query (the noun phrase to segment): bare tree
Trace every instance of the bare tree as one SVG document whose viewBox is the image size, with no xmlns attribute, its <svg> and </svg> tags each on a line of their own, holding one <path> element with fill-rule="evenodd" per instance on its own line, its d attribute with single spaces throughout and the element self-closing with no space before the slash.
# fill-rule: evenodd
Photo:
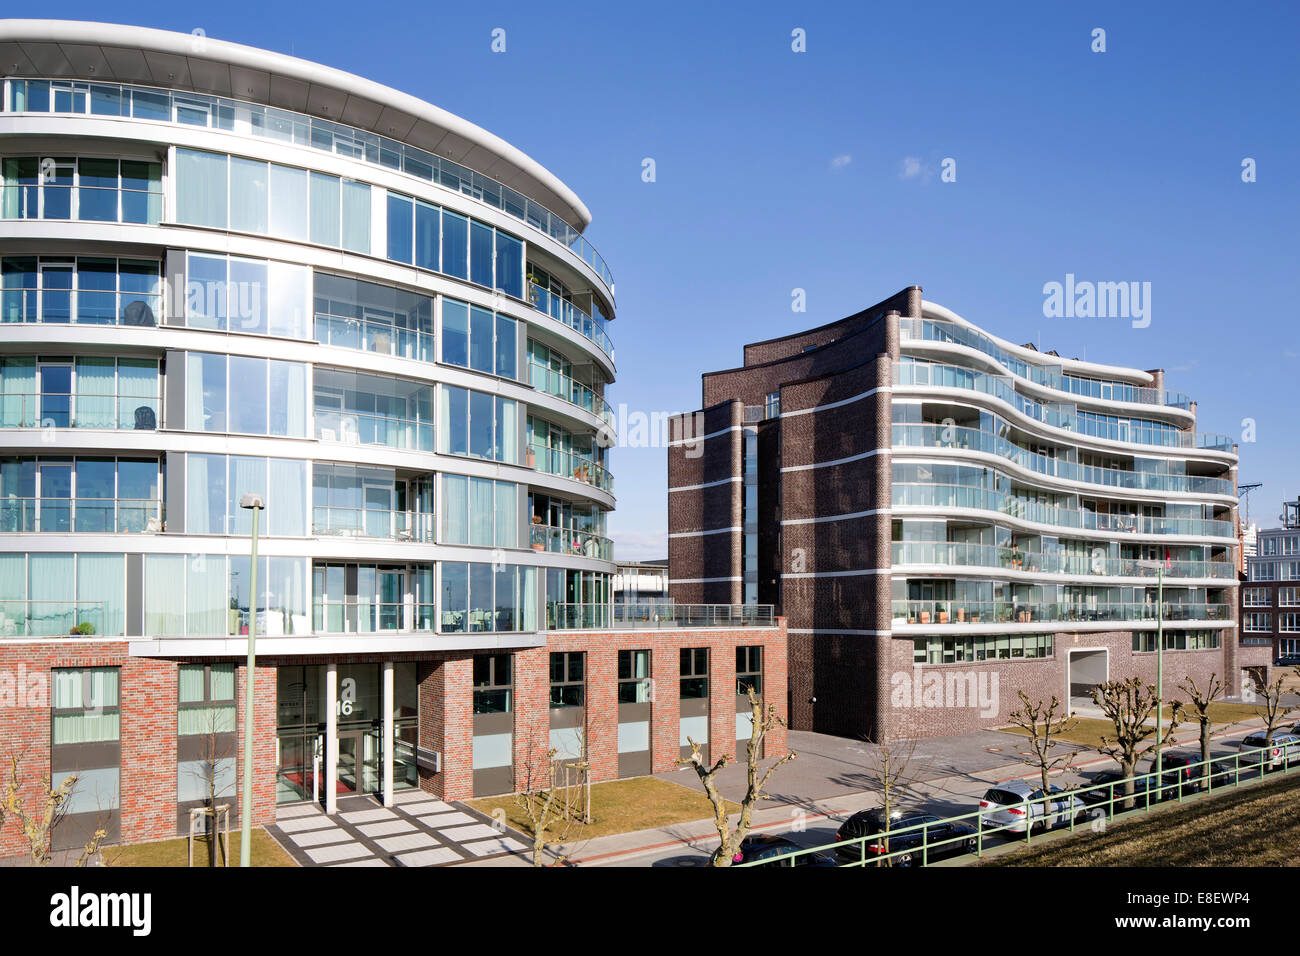
<svg viewBox="0 0 1300 956">
<path fill-rule="evenodd" d="M 235 755 L 233 727 L 226 726 L 229 720 L 223 719 L 218 708 L 209 708 L 204 718 L 200 757 L 191 773 L 204 789 L 204 827 L 208 843 L 208 866 L 213 869 L 218 865 L 219 823 L 219 797 L 234 797 L 235 777 L 233 766 Z M 229 848 L 227 836 L 225 865 L 229 866 Z"/>
<path fill-rule="evenodd" d="M 1203 690 L 1192 677 L 1187 676 L 1178 684 L 1178 688 L 1186 692 L 1190 700 L 1190 707 L 1184 705 L 1179 701 L 1174 701 L 1174 709 L 1182 708 L 1199 722 L 1199 735 L 1203 777 L 1208 779 L 1210 775 L 1211 734 L 1212 730 L 1209 711 L 1212 704 L 1226 694 L 1225 684 L 1212 671 Z"/>
<path fill-rule="evenodd" d="M 1156 740 L 1157 732 L 1155 725 L 1147 723 L 1155 714 L 1160 703 L 1156 688 L 1137 677 L 1100 683 L 1094 690 L 1094 701 L 1116 728 L 1114 738 L 1103 735 L 1098 750 L 1119 763 L 1124 781 L 1122 785 L 1123 809 L 1131 808 L 1132 781 L 1138 761 L 1158 745 L 1162 747 L 1171 742 L 1182 710 L 1176 706 L 1167 729 Z"/>
<path fill-rule="evenodd" d="M 23 807 L 21 793 L 24 782 L 19 775 L 19 757 L 13 756 L 10 762 L 10 778 L 0 799 L 0 828 L 10 815 L 17 821 L 29 846 L 30 858 L 34 866 L 47 866 L 51 861 L 54 829 L 67 813 L 67 805 L 78 778 L 77 774 L 68 775 L 59 787 L 54 788 L 49 777 L 40 779 L 41 792 L 45 795 L 41 809 L 33 813 Z M 95 830 L 73 866 L 83 866 L 98 852 L 100 844 L 107 836 L 106 830 L 101 827 Z"/>
<path fill-rule="evenodd" d="M 796 757 L 797 753 L 791 749 L 760 773 L 762 743 L 773 728 L 787 724 L 777 712 L 774 704 L 765 704 L 752 687 L 746 686 L 746 693 L 749 703 L 752 729 L 747 748 L 747 790 L 740 804 L 740 812 L 736 827 L 732 829 L 726 800 L 718 789 L 716 774 L 733 761 L 732 754 L 724 753 L 710 766 L 706 764 L 700 745 L 688 736 L 691 753 L 689 757 L 678 759 L 677 764 L 691 766 L 697 774 L 713 809 L 715 826 L 721 843 L 711 856 L 710 864 L 715 867 L 729 867 L 751 827 L 753 810 L 759 800 L 764 798 L 767 783 L 778 768 Z"/>
<path fill-rule="evenodd" d="M 1018 692 L 1022 706 L 1008 716 L 1012 723 L 1026 732 L 1030 749 L 1019 751 L 1024 763 L 1036 769 L 1039 774 L 1044 795 L 1050 794 L 1049 778 L 1050 774 L 1062 772 L 1072 766 L 1076 753 L 1072 751 L 1054 756 L 1053 751 L 1061 746 L 1061 741 L 1057 738 L 1077 725 L 1077 720 L 1068 719 L 1068 710 L 1054 694 L 1048 702 L 1040 700 L 1033 704 L 1023 690 Z"/>
<path fill-rule="evenodd" d="M 867 780 L 880 795 L 882 816 L 881 835 L 882 854 L 887 856 L 890 851 L 890 832 L 892 817 L 898 803 L 897 794 L 913 782 L 914 771 L 912 765 L 915 756 L 916 740 L 911 738 L 896 747 L 886 743 L 876 747 L 868 763 L 866 774 Z M 895 860 L 887 857 L 877 865 L 894 866 Z"/>
<path fill-rule="evenodd" d="M 1265 748 L 1272 745 L 1274 735 L 1283 718 L 1295 711 L 1295 707 L 1282 707 L 1282 698 L 1285 691 L 1285 679 L 1280 676 L 1271 683 L 1266 683 L 1260 692 L 1263 702 L 1263 715 L 1266 725 L 1266 733 Z"/>
<path fill-rule="evenodd" d="M 566 843 L 575 827 L 590 821 L 589 763 L 587 759 L 589 742 L 584 728 L 581 740 L 582 755 L 576 759 L 558 757 L 558 750 L 552 746 L 543 753 L 535 743 L 537 734 L 529 733 L 529 744 L 522 764 L 523 778 L 514 796 L 514 802 L 525 824 L 524 828 L 531 843 L 531 858 L 534 866 L 542 866 L 547 850 Z M 556 854 L 558 863 L 567 863 L 567 857 Z"/>
</svg>

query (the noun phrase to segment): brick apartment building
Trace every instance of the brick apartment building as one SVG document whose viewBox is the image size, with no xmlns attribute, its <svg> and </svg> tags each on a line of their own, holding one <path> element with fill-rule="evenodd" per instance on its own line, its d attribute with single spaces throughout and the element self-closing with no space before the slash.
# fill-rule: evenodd
<svg viewBox="0 0 1300 956">
<path fill-rule="evenodd" d="M 1269 680 L 1273 665 L 1292 665 L 1300 663 L 1300 501 L 1283 502 L 1282 527 L 1256 530 L 1255 553 L 1247 557 L 1245 579 L 1241 584 L 1240 625 L 1241 667 L 1250 669 L 1261 683 Z"/>
<path fill-rule="evenodd" d="M 510 791 L 545 752 L 589 756 L 594 782 L 672 768 L 687 734 L 719 753 L 739 744 L 738 686 L 786 700 L 784 624 L 756 607 L 647 612 L 612 602 L 613 553 L 605 522 L 615 503 L 605 440 L 615 420 L 604 393 L 615 377 L 611 269 L 584 234 L 592 215 L 569 187 L 518 149 L 456 115 L 349 73 L 211 38 L 102 23 L 0 19 L 0 764 L 18 757 L 25 801 L 39 800 L 43 779 L 79 775 L 56 844 L 76 847 L 99 824 L 115 842 L 182 834 L 211 782 L 237 813 L 247 633 L 257 622 L 255 820 L 268 823 L 282 804 L 420 788 L 449 800 Z M 15 820 L 0 827 L 0 857 L 25 852 Z M 248 503 L 262 503 L 255 570 Z"/>
<path fill-rule="evenodd" d="M 702 410 L 673 420 L 669 456 L 670 595 L 679 602 L 758 602 L 775 605 L 789 625 L 789 706 L 793 727 L 875 739 L 964 732 L 1005 723 L 1021 689 L 1035 699 L 1056 696 L 1083 707 L 1097 682 L 1136 674 L 1154 679 L 1158 567 L 1164 563 L 1165 680 L 1239 673 L 1234 626 L 1237 579 L 1236 453 L 1229 438 L 1196 433 L 1196 403 L 1165 389 L 1163 372 L 1098 365 L 1014 345 L 985 332 L 911 287 L 853 316 L 810 330 L 745 346 L 743 366 L 703 375 Z M 997 678 L 998 706 L 973 706 L 954 697 Z"/>
</svg>

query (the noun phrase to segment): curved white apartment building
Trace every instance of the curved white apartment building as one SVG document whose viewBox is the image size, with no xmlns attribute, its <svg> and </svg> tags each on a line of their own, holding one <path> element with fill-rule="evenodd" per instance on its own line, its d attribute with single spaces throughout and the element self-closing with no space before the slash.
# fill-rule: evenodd
<svg viewBox="0 0 1300 956">
<path fill-rule="evenodd" d="M 853 316 L 807 331 L 746 346 L 743 367 L 704 375 L 704 453 L 696 459 L 670 448 L 670 588 L 676 600 L 753 600 L 773 603 L 789 620 L 790 711 L 796 727 L 874 738 L 955 733 L 1005 724 L 1021 689 L 1035 701 L 1055 697 L 1084 708 L 1097 682 L 1139 674 L 1154 679 L 1157 622 L 1165 632 L 1167 693 L 1183 675 L 1236 674 L 1235 613 L 1238 568 L 1236 450 L 1231 438 L 1197 433 L 1195 402 L 1165 388 L 1163 373 L 1070 359 L 1000 339 L 910 288 Z"/>
</svg>

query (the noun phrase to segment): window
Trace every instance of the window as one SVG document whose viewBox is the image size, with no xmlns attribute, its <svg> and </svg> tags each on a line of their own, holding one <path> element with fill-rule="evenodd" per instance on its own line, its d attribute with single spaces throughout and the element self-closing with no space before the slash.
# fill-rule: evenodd
<svg viewBox="0 0 1300 956">
<path fill-rule="evenodd" d="M 1242 589 L 1242 602 L 1245 607 L 1271 607 L 1270 588 L 1248 588 Z M 1295 588 L 1284 588 L 1279 591 L 1295 591 Z M 1279 603 L 1285 603 L 1281 598 L 1279 593 Z"/>
<path fill-rule="evenodd" d="M 519 430 L 518 406 L 515 401 L 451 386 L 443 385 L 441 389 L 441 412 L 438 445 L 438 453 L 466 455 L 514 464 L 518 462 Z"/>
<path fill-rule="evenodd" d="M 215 663 L 211 664 L 180 664 L 179 669 L 178 710 L 178 735 L 183 736 L 232 733 L 236 730 L 235 679 L 235 663 Z"/>
<path fill-rule="evenodd" d="M 190 453 L 185 456 L 187 486 L 186 532 L 197 534 L 251 534 L 251 512 L 238 506 L 239 499 L 246 493 L 263 494 L 266 507 L 259 520 L 262 533 L 271 536 L 304 536 L 306 532 L 306 515 L 308 462 L 290 459 L 272 459 Z"/>
<path fill-rule="evenodd" d="M 585 655 L 581 652 L 552 652 L 549 657 L 550 671 L 550 708 L 582 707 L 584 703 L 585 677 Z"/>
<path fill-rule="evenodd" d="M 115 667 L 96 667 L 80 669 L 55 668 L 51 673 L 53 682 L 52 707 L 52 742 L 54 746 L 118 741 L 120 737 L 119 669 Z"/>
<path fill-rule="evenodd" d="M 307 437 L 307 372 L 304 364 L 267 359 L 191 352 L 187 354 L 187 424 L 190 430 L 288 437 Z"/>
<path fill-rule="evenodd" d="M 448 544 L 464 544 L 492 547 L 519 547 L 519 531 L 520 525 L 518 487 L 515 483 L 474 477 L 444 474 L 442 478 L 443 488 L 442 529 L 441 542 Z"/>
<path fill-rule="evenodd" d="M 360 280 L 316 272 L 314 289 L 315 337 L 322 344 L 368 351 L 433 362 L 433 298 Z"/>
<path fill-rule="evenodd" d="M 779 417 L 780 413 L 780 392 L 773 392 L 765 395 L 764 406 L 764 419 L 771 419 Z"/>
<path fill-rule="evenodd" d="M 1285 633 L 1295 633 L 1300 632 L 1300 613 L 1292 612 L 1284 612 L 1279 614 L 1279 631 Z"/>
<path fill-rule="evenodd" d="M 425 451 L 434 451 L 432 409 L 433 389 L 427 385 L 409 380 L 317 367 L 314 374 L 314 394 L 316 436 L 320 441 L 350 444 L 369 444 Z"/>
<path fill-rule="evenodd" d="M 653 686 L 651 675 L 651 652 L 647 650 L 619 650 L 618 655 L 618 703 L 644 703 L 652 700 Z"/>
<path fill-rule="evenodd" d="M 737 695 L 745 695 L 751 687 L 757 695 L 762 693 L 762 656 L 763 648 L 760 644 L 753 646 L 737 646 L 736 653 Z"/>
<path fill-rule="evenodd" d="M 0 197 L 0 214 L 7 219 L 34 219 L 79 220 L 157 224 L 161 216 L 161 163 L 128 160 L 89 158 L 24 157 L 3 159 L 3 193 Z"/>
<path fill-rule="evenodd" d="M 514 379 L 517 373 L 517 324 L 513 319 L 461 301 L 444 298 L 442 302 L 442 362 Z"/>
<path fill-rule="evenodd" d="M 1278 588 L 1278 605 L 1284 607 L 1300 606 L 1300 587 L 1292 586 L 1287 586 Z M 1267 589 L 1258 589 L 1264 590 L 1267 595 Z"/>
<path fill-rule="evenodd" d="M 161 312 L 160 266 L 158 261 L 83 257 L 64 259 L 34 257 L 5 257 L 0 264 L 0 323 L 53 323 L 112 324 L 132 326 L 156 326 Z"/>
<path fill-rule="evenodd" d="M 680 653 L 680 698 L 685 699 L 706 699 L 709 695 L 708 662 L 709 656 L 709 648 L 681 648 Z"/>
<path fill-rule="evenodd" d="M 1243 612 L 1242 617 L 1242 628 L 1244 632 L 1272 633 L 1272 614 L 1265 612 Z"/>
<path fill-rule="evenodd" d="M 473 657 L 472 674 L 473 688 L 473 714 L 509 713 L 512 709 L 512 655 L 504 654 L 480 654 Z"/>
<path fill-rule="evenodd" d="M 442 562 L 442 598 L 441 631 L 445 633 L 523 631 L 536 631 L 536 569 L 512 565 L 498 566 L 478 563 Z"/>
</svg>

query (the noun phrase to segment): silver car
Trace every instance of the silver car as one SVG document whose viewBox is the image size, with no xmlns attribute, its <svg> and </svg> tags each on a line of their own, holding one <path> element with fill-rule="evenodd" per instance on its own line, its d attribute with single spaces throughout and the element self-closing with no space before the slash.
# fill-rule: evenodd
<svg viewBox="0 0 1300 956">
<path fill-rule="evenodd" d="M 1034 830 L 1045 830 L 1072 822 L 1080 822 L 1088 818 L 1089 809 L 1086 803 L 1076 795 L 1055 786 L 1051 787 L 1051 799 L 1043 800 L 1044 794 L 1040 786 L 1024 780 L 1014 780 L 991 787 L 980 801 L 981 816 L 986 826 L 1002 828 L 1011 833 L 1024 833 L 1029 826 Z"/>
<path fill-rule="evenodd" d="M 1279 769 L 1291 763 L 1300 762 L 1300 733 L 1296 733 L 1300 725 L 1287 729 L 1279 729 L 1273 733 L 1271 748 L 1266 752 L 1261 749 L 1266 747 L 1267 736 L 1264 732 L 1253 733 L 1242 740 L 1239 748 L 1240 754 L 1239 761 L 1242 766 L 1251 766 L 1259 764 L 1263 760 L 1266 769 Z"/>
</svg>

